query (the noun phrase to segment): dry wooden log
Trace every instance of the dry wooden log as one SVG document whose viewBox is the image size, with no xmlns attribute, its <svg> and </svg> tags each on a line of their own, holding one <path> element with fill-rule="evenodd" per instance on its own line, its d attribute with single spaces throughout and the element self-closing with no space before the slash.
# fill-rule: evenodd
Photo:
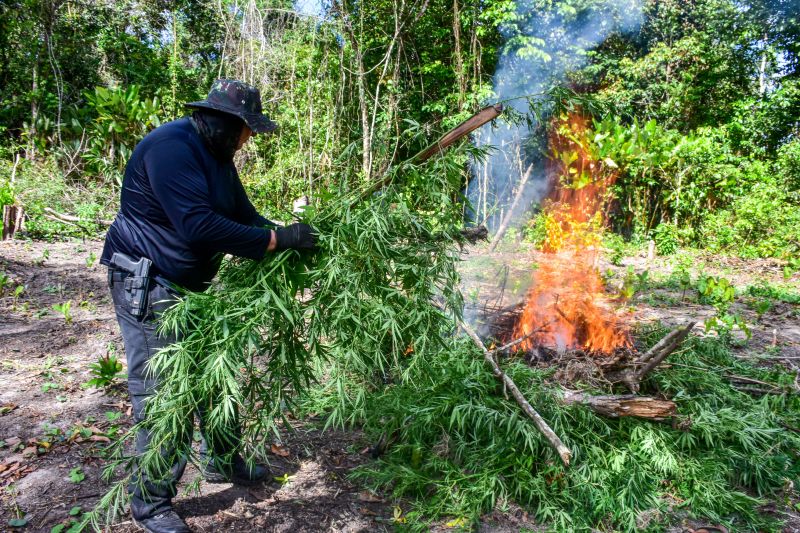
<svg viewBox="0 0 800 533">
<path fill-rule="evenodd" d="M 557 452 L 565 466 L 569 465 L 572 452 L 561 440 L 548 424 L 527 400 L 510 377 L 502 371 L 494 357 L 493 353 L 488 350 L 473 329 L 467 324 L 460 322 L 460 326 L 480 349 L 483 352 L 485 361 L 491 366 L 493 374 L 497 379 L 503 383 L 504 388 L 508 390 L 529 418 L 531 418 L 536 426 L 550 444 Z"/>
<path fill-rule="evenodd" d="M 86 222 L 86 220 L 76 216 L 60 213 L 48 207 L 44 207 L 44 211 L 50 214 L 55 218 L 61 221 L 66 222 L 77 223 Z M 110 226 L 113 222 L 112 220 L 96 219 L 98 220 L 93 221 L 100 225 L 106 226 Z"/>
<path fill-rule="evenodd" d="M 577 391 L 563 390 L 563 404 L 580 404 L 588 407 L 595 412 L 601 415 L 614 418 L 626 416 L 649 419 L 658 421 L 667 419 L 676 415 L 677 411 L 676 404 L 668 400 L 661 400 L 646 396 L 638 396 L 633 394 L 623 395 L 594 396 Z"/>
<path fill-rule="evenodd" d="M 500 103 L 485 108 L 446 133 L 434 143 L 412 157 L 409 161 L 415 164 L 420 164 L 443 151 L 456 142 L 476 129 L 499 117 L 504 108 Z M 394 178 L 394 174 L 385 170 L 382 177 L 375 181 L 360 192 L 354 202 L 355 204 L 368 198 L 374 193 L 390 184 Z"/>
</svg>

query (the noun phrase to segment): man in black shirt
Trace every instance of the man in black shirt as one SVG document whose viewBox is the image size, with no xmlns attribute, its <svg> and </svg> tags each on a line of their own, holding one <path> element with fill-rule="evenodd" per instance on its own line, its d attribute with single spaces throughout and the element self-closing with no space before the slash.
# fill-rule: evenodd
<svg viewBox="0 0 800 533">
<path fill-rule="evenodd" d="M 101 262 L 109 267 L 109 284 L 123 338 L 128 366 L 128 387 L 136 422 L 143 420 L 145 402 L 158 384 L 157 376 L 148 373 L 147 362 L 157 351 L 176 339 L 157 334 L 157 317 L 175 302 L 173 284 L 194 291 L 204 290 L 216 274 L 225 253 L 257 260 L 274 251 L 285 249 L 314 249 L 315 239 L 312 230 L 306 223 L 280 227 L 258 214 L 246 195 L 233 162 L 233 155 L 254 134 L 270 132 L 276 127 L 262 112 L 259 91 L 245 83 L 233 80 L 216 80 L 206 100 L 186 105 L 194 109 L 193 115 L 160 126 L 145 137 L 136 147 L 127 165 L 122 186 L 120 210 L 107 234 Z M 186 464 L 185 459 L 173 465 L 171 480 L 148 480 L 143 476 L 130 486 L 132 517 L 147 530 L 156 533 L 184 532 L 190 530 L 172 508 L 171 501 Z M 204 475 L 209 482 L 258 483 L 267 477 L 266 467 L 247 464 L 237 454 L 225 464 L 219 464 L 226 450 L 206 450 L 204 445 L 200 452 L 210 454 Z M 150 261 L 147 281 L 143 285 L 129 269 L 119 268 L 120 264 L 141 263 L 142 257 Z M 137 452 L 142 453 L 147 447 L 149 435 L 141 430 L 136 439 Z M 146 306 L 140 310 L 136 289 Z"/>
</svg>

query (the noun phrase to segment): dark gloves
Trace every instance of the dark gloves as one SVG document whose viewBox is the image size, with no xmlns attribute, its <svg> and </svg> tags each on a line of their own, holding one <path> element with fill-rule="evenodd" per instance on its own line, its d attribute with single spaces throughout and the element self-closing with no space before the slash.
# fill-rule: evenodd
<svg viewBox="0 0 800 533">
<path fill-rule="evenodd" d="M 275 229 L 276 239 L 276 251 L 288 249 L 309 250 L 314 250 L 316 247 L 316 234 L 313 228 L 307 224 L 303 223 L 296 223 L 284 227 Z"/>
</svg>

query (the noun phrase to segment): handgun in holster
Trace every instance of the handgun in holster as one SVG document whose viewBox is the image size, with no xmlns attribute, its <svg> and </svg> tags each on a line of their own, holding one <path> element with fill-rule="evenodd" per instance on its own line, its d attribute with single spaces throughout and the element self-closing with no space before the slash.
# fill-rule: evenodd
<svg viewBox="0 0 800 533">
<path fill-rule="evenodd" d="M 146 313 L 150 279 L 150 269 L 153 261 L 143 257 L 136 261 L 125 254 L 116 252 L 112 256 L 110 265 L 113 269 L 117 269 L 131 274 L 124 279 L 124 288 L 128 296 L 128 302 L 130 306 L 130 311 L 133 316 L 140 319 Z"/>
</svg>

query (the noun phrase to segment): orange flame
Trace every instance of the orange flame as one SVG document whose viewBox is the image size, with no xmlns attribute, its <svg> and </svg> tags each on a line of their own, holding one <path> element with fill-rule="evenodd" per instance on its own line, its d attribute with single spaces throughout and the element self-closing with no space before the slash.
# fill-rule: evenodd
<svg viewBox="0 0 800 533">
<path fill-rule="evenodd" d="M 616 178 L 613 162 L 594 160 L 586 134 L 585 118 L 578 115 L 562 117 L 557 133 L 549 140 L 554 156 L 554 175 L 559 177 L 539 216 L 545 231 L 541 259 L 533 275 L 533 284 L 528 293 L 524 309 L 515 327 L 514 338 L 530 336 L 521 346 L 526 349 L 544 345 L 560 349 L 579 348 L 594 352 L 611 353 L 615 348 L 631 346 L 629 333 L 612 309 L 597 267 L 601 236 L 607 220 L 608 189 Z"/>
</svg>

